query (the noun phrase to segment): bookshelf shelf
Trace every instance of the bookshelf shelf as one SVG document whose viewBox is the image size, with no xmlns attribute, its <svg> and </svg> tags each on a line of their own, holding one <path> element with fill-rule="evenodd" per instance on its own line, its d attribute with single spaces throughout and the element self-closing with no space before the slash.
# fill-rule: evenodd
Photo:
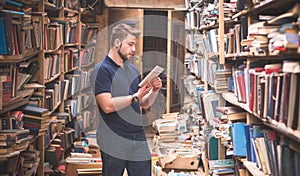
<svg viewBox="0 0 300 176">
<path fill-rule="evenodd" d="M 274 13 L 280 14 L 281 13 L 287 8 L 286 7 L 292 4 L 293 4 L 294 0 L 284 0 L 286 1 L 278 0 L 267 0 L 260 2 L 260 3 L 253 6 L 252 8 L 243 10 L 237 13 L 232 16 L 232 19 L 236 19 L 241 17 L 244 16 L 256 14 L 260 14 L 262 13 L 267 15 L 270 14 L 274 15 Z M 286 8 L 281 8 L 281 7 L 285 7 Z"/>
<path fill-rule="evenodd" d="M 71 47 L 78 46 L 81 44 L 77 43 L 68 43 L 63 46 L 67 47 Z"/>
<path fill-rule="evenodd" d="M 39 52 L 36 48 L 35 50 L 29 50 L 25 53 L 27 54 L 15 55 L 0 55 L 0 63 L 16 63 L 28 60 L 29 59 L 32 57 L 36 56 Z"/>
<path fill-rule="evenodd" d="M 76 70 L 78 70 L 78 66 L 75 67 L 66 71 L 65 70 L 65 74 L 72 72 Z"/>
<path fill-rule="evenodd" d="M 219 23 L 216 23 L 216 24 L 204 26 L 198 27 L 187 28 L 184 30 L 188 31 L 192 31 L 190 32 L 197 31 L 208 31 L 212 29 L 219 28 Z M 230 20 L 226 20 L 225 22 L 224 20 L 224 25 L 228 27 L 229 26 L 231 26 L 235 24 L 240 23 L 236 20 L 234 21 Z"/>
<path fill-rule="evenodd" d="M 266 175 L 257 168 L 255 163 L 247 161 L 243 161 L 243 164 L 252 175 L 259 176 L 268 176 Z"/>
<path fill-rule="evenodd" d="M 58 79 L 61 74 L 59 73 L 55 75 L 54 75 L 49 79 L 44 81 L 45 84 L 49 83 L 57 79 Z"/>
<path fill-rule="evenodd" d="M 18 91 L 17 92 L 17 96 L 20 96 L 24 98 L 30 96 L 34 93 L 34 89 L 24 89 L 26 90 Z"/>
<path fill-rule="evenodd" d="M 242 108 L 248 112 L 251 113 L 253 112 L 248 108 L 247 104 L 239 102 L 238 103 L 237 97 L 233 94 L 235 93 L 230 92 L 228 93 L 222 93 L 222 95 L 224 99 L 232 104 L 233 104 Z"/>
<path fill-rule="evenodd" d="M 44 3 L 46 8 L 52 9 L 53 10 L 57 10 L 56 5 L 46 1 Z"/>
<path fill-rule="evenodd" d="M 64 11 L 71 13 L 73 13 L 78 14 L 79 12 L 79 11 L 67 8 L 64 8 Z"/>
<path fill-rule="evenodd" d="M 212 29 L 219 28 L 219 24 L 217 23 L 209 26 L 204 26 L 199 28 L 200 31 L 207 31 Z"/>
<path fill-rule="evenodd" d="M 53 53 L 57 54 L 61 54 L 61 49 L 62 45 L 53 50 L 44 50 L 45 55 L 46 54 Z"/>
<path fill-rule="evenodd" d="M 282 13 L 288 5 L 293 3 L 295 1 L 293 0 L 284 0 L 286 1 L 278 0 L 265 0 L 256 5 L 252 8 L 250 9 L 248 13 L 252 14 L 256 13 L 262 14 L 260 13 L 267 14 L 272 14 L 276 13 L 278 14 Z M 285 7 L 285 8 L 281 8 L 281 7 Z"/>
<path fill-rule="evenodd" d="M 238 53 L 231 53 L 233 54 L 228 54 L 225 56 L 226 60 L 244 60 L 246 59 L 250 61 L 270 60 L 281 60 L 285 58 L 288 58 L 290 60 L 295 60 L 299 59 L 299 54 L 297 53 L 283 53 L 276 55 L 259 55 L 261 56 L 256 55 L 252 55 L 245 53 L 236 54 Z"/>
<path fill-rule="evenodd" d="M 29 97 L 23 98 L 23 100 L 21 96 L 19 96 L 14 98 L 13 99 L 13 100 L 7 103 L 4 103 L 1 112 L 0 110 L 0 114 L 2 114 L 17 108 L 22 106 L 28 103 L 29 101 Z"/>
</svg>

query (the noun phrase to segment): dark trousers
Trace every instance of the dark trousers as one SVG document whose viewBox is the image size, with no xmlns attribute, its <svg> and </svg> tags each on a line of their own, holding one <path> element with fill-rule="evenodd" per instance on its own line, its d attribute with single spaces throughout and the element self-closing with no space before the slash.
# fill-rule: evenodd
<svg viewBox="0 0 300 176">
<path fill-rule="evenodd" d="M 148 146 L 146 138 L 144 133 L 133 134 L 127 135 L 122 137 L 114 135 L 106 135 L 102 139 L 102 144 L 100 141 L 101 156 L 103 165 L 102 166 L 102 172 L 103 176 L 123 176 L 124 169 L 126 168 L 128 176 L 151 176 L 151 155 Z"/>
<path fill-rule="evenodd" d="M 102 169 L 102 175 L 105 176 L 123 176 L 124 170 L 126 168 L 128 175 L 129 176 L 151 176 L 151 160 L 143 161 L 131 161 L 119 159 L 109 155 L 101 151 L 101 155 L 103 164 Z"/>
</svg>

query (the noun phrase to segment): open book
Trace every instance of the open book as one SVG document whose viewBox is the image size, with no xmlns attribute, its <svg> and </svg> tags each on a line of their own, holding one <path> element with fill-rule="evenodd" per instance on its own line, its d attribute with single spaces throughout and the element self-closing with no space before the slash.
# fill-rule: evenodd
<svg viewBox="0 0 300 176">
<path fill-rule="evenodd" d="M 151 81 L 153 79 L 161 74 L 164 69 L 161 67 L 157 65 L 156 65 L 146 77 L 142 80 L 138 86 L 141 87 L 146 83 Z"/>
</svg>

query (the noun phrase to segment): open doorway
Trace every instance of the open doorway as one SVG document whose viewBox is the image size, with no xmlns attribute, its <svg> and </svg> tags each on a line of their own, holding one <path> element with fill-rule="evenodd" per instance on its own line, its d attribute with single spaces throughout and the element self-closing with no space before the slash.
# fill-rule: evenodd
<svg viewBox="0 0 300 176">
<path fill-rule="evenodd" d="M 160 76 L 163 82 L 162 92 L 166 98 L 167 88 L 167 57 L 168 29 L 168 11 L 164 11 L 144 10 L 144 21 L 143 56 L 142 60 L 144 77 L 154 66 L 159 65 L 164 68 L 165 68 L 165 72 L 162 74 Z M 182 39 L 182 37 L 178 37 L 183 33 L 181 29 L 184 29 L 181 22 L 179 26 L 175 20 L 172 22 L 172 26 L 177 26 L 172 29 L 172 42 L 171 53 L 172 57 L 171 66 L 171 83 L 169 86 L 169 90 L 171 95 L 170 106 L 170 112 L 176 111 L 180 111 L 181 107 L 181 97 L 182 99 L 181 91 L 179 91 L 181 84 L 177 83 L 181 81 L 180 79 L 182 72 L 178 63 L 178 59 L 184 58 L 178 52 L 183 50 L 178 48 L 178 38 Z"/>
</svg>

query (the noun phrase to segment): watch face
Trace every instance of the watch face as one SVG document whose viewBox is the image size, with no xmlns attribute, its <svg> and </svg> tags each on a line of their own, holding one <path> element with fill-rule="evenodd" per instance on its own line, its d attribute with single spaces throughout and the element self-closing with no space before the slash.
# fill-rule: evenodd
<svg viewBox="0 0 300 176">
<path fill-rule="evenodd" d="M 132 102 L 136 103 L 140 101 L 139 100 L 138 97 L 134 96 L 132 99 Z"/>
</svg>

